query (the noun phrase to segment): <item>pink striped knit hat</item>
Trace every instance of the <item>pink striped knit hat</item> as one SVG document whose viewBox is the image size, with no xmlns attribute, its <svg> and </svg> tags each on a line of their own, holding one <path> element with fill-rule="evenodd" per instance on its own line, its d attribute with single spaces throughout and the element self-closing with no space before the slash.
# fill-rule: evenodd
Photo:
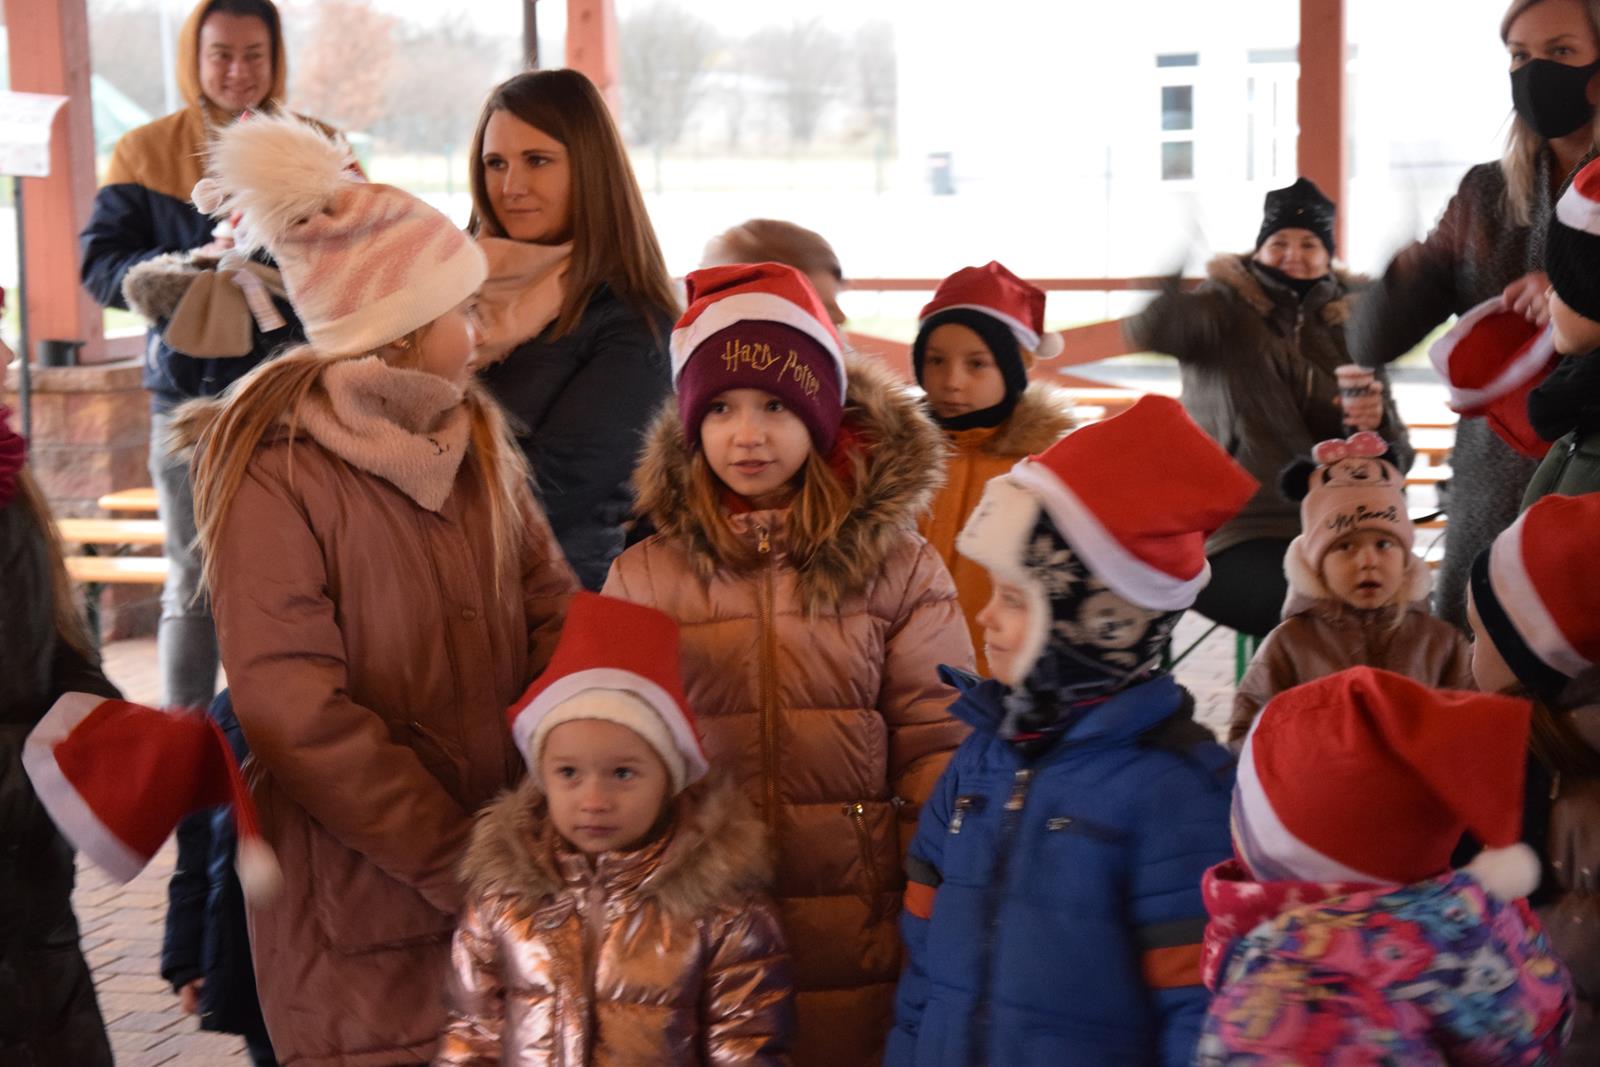
<svg viewBox="0 0 1600 1067">
<path fill-rule="evenodd" d="M 313 346 L 329 356 L 367 352 L 394 341 L 431 322 L 473 296 L 487 276 L 485 258 L 474 242 L 444 215 L 402 189 L 363 181 L 347 146 L 301 120 L 286 116 L 255 116 L 225 128 L 211 146 L 207 177 L 195 186 L 192 196 L 197 209 L 215 217 L 243 214 L 234 238 L 241 254 L 262 247 L 277 260 L 287 292 Z"/>
</svg>

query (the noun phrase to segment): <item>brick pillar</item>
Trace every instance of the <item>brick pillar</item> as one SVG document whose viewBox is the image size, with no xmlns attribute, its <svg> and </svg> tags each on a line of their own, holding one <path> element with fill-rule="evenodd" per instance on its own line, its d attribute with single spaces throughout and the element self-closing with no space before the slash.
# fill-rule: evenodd
<svg viewBox="0 0 1600 1067">
<path fill-rule="evenodd" d="M 110 491 L 151 484 L 147 467 L 150 424 L 148 395 L 141 384 L 139 360 L 66 368 L 33 368 L 33 437 L 30 443 L 30 466 L 58 516 L 86 517 L 103 515 L 96 501 Z M 159 587 L 134 585 L 108 588 L 101 596 L 102 632 L 106 640 L 151 633 L 159 613 Z M 9 369 L 0 401 L 15 409 L 16 369 Z"/>
</svg>

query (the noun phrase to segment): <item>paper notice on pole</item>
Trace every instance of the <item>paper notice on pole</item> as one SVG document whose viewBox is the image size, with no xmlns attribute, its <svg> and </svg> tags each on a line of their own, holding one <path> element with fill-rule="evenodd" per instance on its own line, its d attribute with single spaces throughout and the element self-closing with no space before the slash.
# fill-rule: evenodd
<svg viewBox="0 0 1600 1067">
<path fill-rule="evenodd" d="M 50 139 L 53 120 L 56 113 L 67 100 L 67 96 L 17 92 L 0 92 L 0 175 L 28 177 L 46 177 L 50 170 Z"/>
</svg>

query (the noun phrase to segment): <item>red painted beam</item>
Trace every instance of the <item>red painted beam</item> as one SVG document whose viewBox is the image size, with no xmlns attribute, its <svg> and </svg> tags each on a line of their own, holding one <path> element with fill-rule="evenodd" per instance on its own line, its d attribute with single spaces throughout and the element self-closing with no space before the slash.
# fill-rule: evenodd
<svg viewBox="0 0 1600 1067">
<path fill-rule="evenodd" d="M 1345 248 L 1348 191 L 1346 35 L 1346 0 L 1300 0 L 1297 163 L 1300 175 L 1311 179 L 1339 205 L 1336 227 L 1336 242 Z"/>
</svg>

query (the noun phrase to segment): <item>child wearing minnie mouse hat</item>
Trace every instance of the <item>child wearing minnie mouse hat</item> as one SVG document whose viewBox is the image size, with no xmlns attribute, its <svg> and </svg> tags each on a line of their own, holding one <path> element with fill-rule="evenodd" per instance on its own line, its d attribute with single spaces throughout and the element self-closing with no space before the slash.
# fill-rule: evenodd
<svg viewBox="0 0 1600 1067">
<path fill-rule="evenodd" d="M 1289 587 L 1282 623 L 1265 638 L 1237 689 L 1227 741 L 1240 744 L 1259 711 L 1279 692 L 1345 668 L 1364 665 L 1396 672 L 1429 686 L 1471 689 L 1470 646 L 1461 631 L 1428 613 L 1431 575 L 1424 561 L 1412 552 L 1416 532 L 1406 510 L 1403 475 L 1390 460 L 1388 444 L 1375 433 L 1363 432 L 1344 440 L 1323 441 L 1309 457 L 1284 471 L 1282 490 L 1301 504 L 1302 532 L 1291 544 L 1284 563 Z"/>
</svg>

